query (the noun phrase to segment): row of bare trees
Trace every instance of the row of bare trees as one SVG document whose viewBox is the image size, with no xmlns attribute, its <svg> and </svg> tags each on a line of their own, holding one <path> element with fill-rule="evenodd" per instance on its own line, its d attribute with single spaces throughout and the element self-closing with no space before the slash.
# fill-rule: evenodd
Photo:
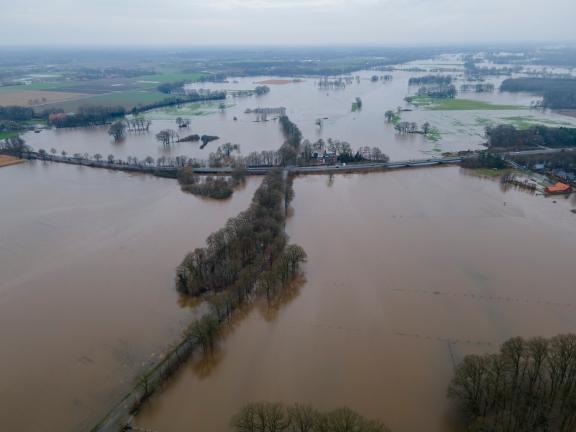
<svg viewBox="0 0 576 432">
<path fill-rule="evenodd" d="M 367 419 L 349 408 L 341 408 L 326 412 L 322 412 L 309 405 L 297 404 L 286 406 L 278 403 L 264 402 L 250 403 L 243 407 L 233 418 L 231 422 L 234 432 L 389 432 L 388 428 L 380 421 Z"/>
<path fill-rule="evenodd" d="M 272 265 L 285 252 L 287 240 L 283 227 L 285 218 L 285 181 L 279 171 L 273 171 L 265 177 L 255 194 L 249 209 L 227 222 L 226 226 L 208 237 L 206 248 L 198 248 L 187 255 L 177 270 L 176 281 L 178 290 L 184 293 L 196 295 L 206 291 L 222 291 L 229 288 L 249 291 L 262 273 L 270 269 Z M 290 269 L 297 270 L 297 262 L 291 262 Z M 300 259 L 305 259 L 305 254 Z"/>
</svg>

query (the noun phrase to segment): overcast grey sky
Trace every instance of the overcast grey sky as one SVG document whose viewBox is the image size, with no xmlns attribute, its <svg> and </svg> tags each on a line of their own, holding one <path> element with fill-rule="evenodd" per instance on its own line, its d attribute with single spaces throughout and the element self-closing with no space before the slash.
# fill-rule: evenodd
<svg viewBox="0 0 576 432">
<path fill-rule="evenodd" d="M 15 0 L 0 0 L 0 45 L 22 44 L 159 45 L 167 44 L 196 45 L 219 44 L 409 44 L 541 41 L 576 41 L 576 0 L 305 0 Z"/>
</svg>

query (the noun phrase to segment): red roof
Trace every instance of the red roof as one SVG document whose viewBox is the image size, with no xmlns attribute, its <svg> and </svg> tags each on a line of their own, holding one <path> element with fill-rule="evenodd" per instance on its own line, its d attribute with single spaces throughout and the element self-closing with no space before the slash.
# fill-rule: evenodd
<svg viewBox="0 0 576 432">
<path fill-rule="evenodd" d="M 556 184 L 547 188 L 546 189 L 547 192 L 552 192 L 550 193 L 557 192 L 566 192 L 572 189 L 571 188 L 569 185 L 559 182 L 556 183 Z"/>
</svg>

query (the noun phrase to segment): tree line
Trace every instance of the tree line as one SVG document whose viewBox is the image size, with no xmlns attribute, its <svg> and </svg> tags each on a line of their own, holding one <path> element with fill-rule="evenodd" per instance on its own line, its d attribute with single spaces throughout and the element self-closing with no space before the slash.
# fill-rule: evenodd
<svg viewBox="0 0 576 432">
<path fill-rule="evenodd" d="M 300 147 L 302 139 L 302 134 L 298 126 L 289 119 L 285 114 L 279 117 L 280 124 L 285 140 L 278 152 L 281 160 L 281 164 L 285 166 L 295 164 L 300 153 Z"/>
<path fill-rule="evenodd" d="M 504 80 L 500 88 L 501 91 L 517 92 L 531 92 L 543 95 L 542 105 L 547 108 L 556 109 L 571 109 L 576 108 L 576 79 L 546 78 L 515 78 Z"/>
<path fill-rule="evenodd" d="M 433 86 L 423 86 L 418 89 L 417 94 L 419 96 L 425 96 L 433 98 L 446 99 L 450 99 L 455 98 L 457 93 L 456 89 L 454 85 L 435 85 Z"/>
<path fill-rule="evenodd" d="M 542 146 L 555 148 L 570 147 L 576 147 L 576 128 L 537 126 L 533 126 L 526 129 L 519 129 L 510 125 L 500 125 L 493 127 L 487 127 L 486 134 L 488 138 L 488 144 L 490 148 L 520 149 L 531 148 Z"/>
<path fill-rule="evenodd" d="M 411 86 L 416 85 L 439 85 L 444 86 L 452 84 L 452 76 L 448 75 L 426 75 L 419 77 L 413 77 L 409 78 L 408 84 Z"/>
<path fill-rule="evenodd" d="M 207 240 L 207 248 L 198 248 L 188 254 L 177 269 L 176 276 L 176 286 L 179 291 L 186 294 L 197 295 L 208 291 L 219 292 L 229 289 L 241 297 L 249 294 L 262 274 L 273 269 L 273 264 L 279 259 L 286 261 L 286 265 L 275 270 L 274 277 L 279 281 L 295 275 L 299 263 L 305 259 L 305 254 L 287 254 L 292 249 L 286 248 L 287 240 L 284 232 L 285 210 L 285 203 L 289 202 L 289 188 L 284 189 L 284 180 L 280 171 L 274 170 L 266 176 L 257 190 L 249 208 L 227 222 L 225 227 L 210 235 Z M 301 247 L 293 246 L 302 252 Z"/>
<path fill-rule="evenodd" d="M 389 432 L 388 428 L 380 421 L 367 419 L 349 408 L 341 408 L 326 412 L 320 411 L 309 405 L 302 404 L 284 405 L 279 403 L 263 402 L 246 404 L 232 419 L 231 424 L 234 432 Z"/>
<path fill-rule="evenodd" d="M 546 431 L 569 432 L 576 430 L 576 334 L 554 336 L 549 339 L 538 337 L 527 340 L 519 337 L 512 338 L 504 343 L 497 354 L 467 355 L 456 370 L 448 391 L 448 397 L 455 401 L 459 413 L 470 431 L 483 432 L 527 432 Z"/>
<path fill-rule="evenodd" d="M 460 87 L 460 92 L 466 92 L 485 93 L 489 93 L 494 92 L 495 88 L 494 84 L 490 83 L 477 83 L 475 84 L 462 84 Z"/>
</svg>

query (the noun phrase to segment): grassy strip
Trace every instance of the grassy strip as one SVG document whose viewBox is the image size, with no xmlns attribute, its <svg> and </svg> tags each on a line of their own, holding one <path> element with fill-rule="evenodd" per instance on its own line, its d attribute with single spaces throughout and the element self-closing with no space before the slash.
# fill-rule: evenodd
<svg viewBox="0 0 576 432">
<path fill-rule="evenodd" d="M 0 140 L 16 136 L 20 135 L 19 134 L 19 132 L 17 131 L 0 131 Z"/>
<path fill-rule="evenodd" d="M 462 99 L 445 99 L 433 98 L 426 96 L 410 96 L 405 98 L 406 101 L 411 104 L 419 107 L 423 107 L 428 110 L 517 110 L 526 109 L 526 107 L 513 105 L 499 105 L 481 101 Z"/>
</svg>

